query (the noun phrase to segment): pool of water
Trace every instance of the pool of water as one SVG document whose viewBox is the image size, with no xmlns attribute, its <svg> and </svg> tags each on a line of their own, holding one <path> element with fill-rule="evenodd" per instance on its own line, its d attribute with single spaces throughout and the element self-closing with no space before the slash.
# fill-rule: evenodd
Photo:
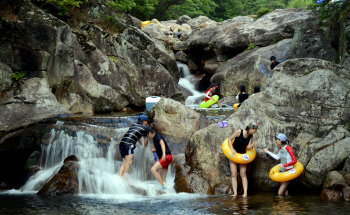
<svg viewBox="0 0 350 215">
<path fill-rule="evenodd" d="M 183 193 L 175 194 L 167 194 L 155 197 L 131 196 L 129 195 L 124 197 L 109 195 L 86 195 L 51 197 L 42 197 L 38 196 L 34 193 L 23 193 L 16 191 L 7 191 L 5 192 L 0 192 L 0 214 L 48 214 L 52 215 L 61 214 L 350 214 L 350 202 L 345 202 L 335 203 L 324 201 L 317 195 L 304 194 L 283 198 L 279 198 L 273 193 L 260 193 L 252 194 L 247 198 L 243 198 L 239 196 L 235 198 L 228 196 L 213 196 Z"/>
</svg>

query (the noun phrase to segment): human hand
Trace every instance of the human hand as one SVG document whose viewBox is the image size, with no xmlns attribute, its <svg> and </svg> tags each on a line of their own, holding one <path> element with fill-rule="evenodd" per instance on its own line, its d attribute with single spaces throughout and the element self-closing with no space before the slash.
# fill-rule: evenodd
<svg viewBox="0 0 350 215">
<path fill-rule="evenodd" d="M 279 164 L 278 166 L 281 170 L 284 166 L 283 164 Z"/>
<path fill-rule="evenodd" d="M 215 101 L 214 97 L 213 99 L 212 97 L 211 100 Z"/>
<path fill-rule="evenodd" d="M 263 148 L 264 153 L 268 154 L 268 149 L 267 148 Z"/>
<path fill-rule="evenodd" d="M 162 157 L 163 162 L 164 161 L 166 161 L 166 156 L 164 154 Z"/>
</svg>

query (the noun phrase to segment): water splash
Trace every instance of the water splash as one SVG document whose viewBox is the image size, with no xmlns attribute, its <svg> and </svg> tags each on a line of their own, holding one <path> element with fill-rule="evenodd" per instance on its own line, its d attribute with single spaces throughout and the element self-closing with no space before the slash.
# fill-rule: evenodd
<svg viewBox="0 0 350 215">
<path fill-rule="evenodd" d="M 182 72 L 184 77 L 181 77 L 178 84 L 182 87 L 186 89 L 192 93 L 192 96 L 190 96 L 186 99 L 185 104 L 186 105 L 194 105 L 196 100 L 197 100 L 204 97 L 205 93 L 197 91 L 196 88 L 196 84 L 198 84 L 193 81 L 196 80 L 194 75 L 191 74 L 187 65 L 180 62 L 177 62 L 178 67 L 182 69 Z"/>
</svg>

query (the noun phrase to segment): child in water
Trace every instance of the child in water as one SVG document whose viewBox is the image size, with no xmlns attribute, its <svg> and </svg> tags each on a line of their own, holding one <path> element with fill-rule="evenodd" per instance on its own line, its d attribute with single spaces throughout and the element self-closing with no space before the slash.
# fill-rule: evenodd
<svg viewBox="0 0 350 215">
<path fill-rule="evenodd" d="M 293 151 L 291 147 L 286 144 L 289 143 L 285 134 L 279 133 L 276 137 L 276 144 L 280 149 L 280 150 L 277 155 L 276 155 L 269 151 L 268 150 L 267 148 L 263 148 L 263 151 L 267 154 L 268 154 L 272 157 L 277 160 L 281 159 L 281 164 L 278 165 L 280 169 L 281 173 L 292 169 L 294 164 L 297 162 Z M 290 180 L 285 182 L 281 182 L 281 185 L 278 191 L 278 195 L 281 196 L 288 196 L 288 185 L 290 184 Z"/>
<path fill-rule="evenodd" d="M 217 87 L 215 83 L 212 83 L 210 87 L 210 88 L 207 89 L 205 96 L 205 102 L 209 101 L 210 100 L 211 100 L 216 101 L 214 100 L 216 99 L 212 98 L 213 94 L 218 86 Z M 222 108 L 222 106 L 219 101 L 216 102 L 214 102 L 218 104 L 219 108 Z"/>
</svg>

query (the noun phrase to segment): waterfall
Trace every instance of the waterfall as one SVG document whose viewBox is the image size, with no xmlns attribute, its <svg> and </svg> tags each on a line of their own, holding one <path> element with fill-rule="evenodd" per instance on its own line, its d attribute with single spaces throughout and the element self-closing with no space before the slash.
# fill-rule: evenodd
<svg viewBox="0 0 350 215">
<path fill-rule="evenodd" d="M 137 193 L 133 193 L 133 191 L 123 178 L 118 176 L 118 170 L 123 162 L 115 158 L 120 158 L 119 149 L 119 142 L 127 131 L 129 129 L 122 126 L 113 127 L 94 125 L 87 125 L 84 129 L 74 132 L 70 128 L 69 133 L 62 122 L 57 122 L 55 128 L 51 130 L 50 138 L 49 142 L 41 145 L 41 158 L 40 162 L 41 170 L 34 174 L 21 189 L 23 192 L 32 192 L 40 190 L 42 186 L 58 172 L 62 165 L 64 159 L 70 155 L 76 155 L 81 159 L 79 163 L 81 167 L 78 177 L 79 183 L 79 194 L 112 194 L 114 197 L 120 195 L 121 197 L 138 195 Z M 150 170 L 155 162 L 151 149 L 154 141 L 150 140 L 146 151 L 138 142 L 134 154 L 134 160 L 129 172 L 129 182 L 137 188 L 145 190 L 148 196 L 156 196 L 156 191 L 162 187 L 154 178 Z M 171 163 L 167 176 L 166 193 L 176 193 L 173 187 L 175 175 L 175 171 Z M 90 133 L 96 133 L 97 130 L 100 136 L 103 133 L 111 136 L 108 132 L 112 131 L 112 137 L 109 144 L 102 144 L 96 141 L 94 136 Z M 89 129 L 93 130 L 88 134 Z"/>
<path fill-rule="evenodd" d="M 189 69 L 186 64 L 180 63 L 182 62 L 177 62 L 178 67 L 182 69 L 183 77 L 180 78 L 178 84 L 182 87 L 186 89 L 192 93 L 192 96 L 190 96 L 186 99 L 185 104 L 186 105 L 194 105 L 196 100 L 200 99 L 204 97 L 205 93 L 200 92 L 196 90 L 195 76 L 190 73 Z"/>
</svg>

